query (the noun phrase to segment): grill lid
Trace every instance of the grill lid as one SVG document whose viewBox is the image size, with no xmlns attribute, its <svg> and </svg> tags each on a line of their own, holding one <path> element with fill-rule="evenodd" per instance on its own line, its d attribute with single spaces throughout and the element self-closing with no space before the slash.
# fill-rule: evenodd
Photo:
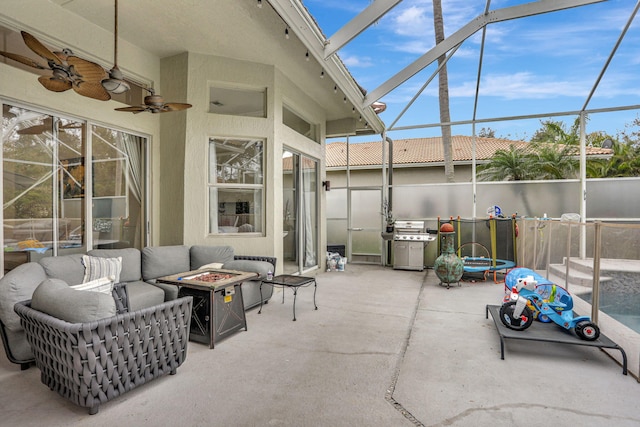
<svg viewBox="0 0 640 427">
<path fill-rule="evenodd" d="M 423 232 L 425 225 L 425 221 L 405 220 L 400 220 L 395 222 L 394 226 L 397 231 L 407 231 L 414 232 L 418 233 Z"/>
</svg>

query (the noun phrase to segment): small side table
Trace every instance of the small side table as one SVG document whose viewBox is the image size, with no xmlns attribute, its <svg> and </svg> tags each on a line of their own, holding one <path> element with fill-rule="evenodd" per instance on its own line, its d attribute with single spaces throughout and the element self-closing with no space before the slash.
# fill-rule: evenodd
<svg viewBox="0 0 640 427">
<path fill-rule="evenodd" d="M 262 280 L 260 284 L 260 308 L 258 314 L 261 313 L 263 303 L 262 292 L 262 288 L 263 284 L 269 285 L 273 287 L 283 287 L 283 294 L 282 303 L 284 303 L 284 288 L 292 288 L 294 293 L 293 312 L 293 321 L 296 321 L 296 316 L 295 307 L 298 287 L 314 285 L 314 295 L 313 299 L 315 310 L 318 310 L 316 299 L 317 283 L 315 278 L 302 276 L 290 275 L 279 275 L 270 280 Z"/>
</svg>

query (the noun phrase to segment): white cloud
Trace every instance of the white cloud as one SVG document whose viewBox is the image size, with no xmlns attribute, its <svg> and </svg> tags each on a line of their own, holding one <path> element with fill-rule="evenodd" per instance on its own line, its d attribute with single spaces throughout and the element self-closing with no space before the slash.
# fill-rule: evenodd
<svg viewBox="0 0 640 427">
<path fill-rule="evenodd" d="M 530 72 L 520 72 L 511 74 L 491 74 L 481 78 L 480 95 L 509 99 L 548 99 L 562 96 L 573 97 L 585 97 L 589 90 L 592 83 L 575 79 L 565 80 L 559 80 L 554 76 L 537 75 Z M 459 86 L 455 86 L 450 89 L 450 96 L 475 96 L 475 82 L 467 82 Z"/>
<path fill-rule="evenodd" d="M 402 36 L 408 36 L 412 38 L 422 38 L 428 35 L 432 35 L 433 19 L 427 16 L 427 10 L 424 8 L 413 6 L 401 11 L 393 20 L 394 30 L 395 34 Z"/>
<path fill-rule="evenodd" d="M 366 68 L 371 67 L 375 65 L 375 61 L 370 57 L 345 54 L 340 54 L 340 57 L 343 63 L 349 68 Z"/>
</svg>

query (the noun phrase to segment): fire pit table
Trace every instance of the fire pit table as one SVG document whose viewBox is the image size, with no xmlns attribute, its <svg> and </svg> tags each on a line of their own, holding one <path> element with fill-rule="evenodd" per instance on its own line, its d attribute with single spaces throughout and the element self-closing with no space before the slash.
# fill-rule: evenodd
<svg viewBox="0 0 640 427">
<path fill-rule="evenodd" d="M 179 297 L 186 296 L 193 296 L 193 305 L 190 337 L 192 341 L 208 344 L 210 349 L 214 348 L 214 344 L 220 340 L 243 328 L 247 329 L 241 285 L 246 280 L 255 279 L 257 273 L 251 273 L 231 270 L 209 269 L 201 269 L 158 278 L 157 282 L 175 285 L 179 287 Z"/>
</svg>

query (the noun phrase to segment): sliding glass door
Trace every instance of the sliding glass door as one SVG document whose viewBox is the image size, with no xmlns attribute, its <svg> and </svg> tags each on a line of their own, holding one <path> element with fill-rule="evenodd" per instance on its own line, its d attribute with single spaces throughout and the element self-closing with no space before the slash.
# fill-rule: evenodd
<svg viewBox="0 0 640 427">
<path fill-rule="evenodd" d="M 146 139 L 138 136 L 100 126 L 90 125 L 90 133 L 86 132 L 88 123 L 7 104 L 2 104 L 3 131 L 2 135 L 3 201 L 3 263 L 5 272 L 23 263 L 47 256 L 84 251 L 88 248 L 143 247 L 145 243 L 145 224 L 144 205 L 145 195 Z"/>
<path fill-rule="evenodd" d="M 146 138 L 99 126 L 91 126 L 92 172 L 90 178 L 92 182 L 92 199 L 91 203 L 92 223 L 92 247 L 100 248 L 144 247 L 146 239 L 144 231 L 145 217 L 143 208 L 145 183 L 145 152 Z"/>
<path fill-rule="evenodd" d="M 305 156 L 285 149 L 283 153 L 283 245 L 284 273 L 289 274 L 299 273 L 318 267 L 318 196 L 317 192 L 318 182 L 318 161 Z"/>
</svg>

